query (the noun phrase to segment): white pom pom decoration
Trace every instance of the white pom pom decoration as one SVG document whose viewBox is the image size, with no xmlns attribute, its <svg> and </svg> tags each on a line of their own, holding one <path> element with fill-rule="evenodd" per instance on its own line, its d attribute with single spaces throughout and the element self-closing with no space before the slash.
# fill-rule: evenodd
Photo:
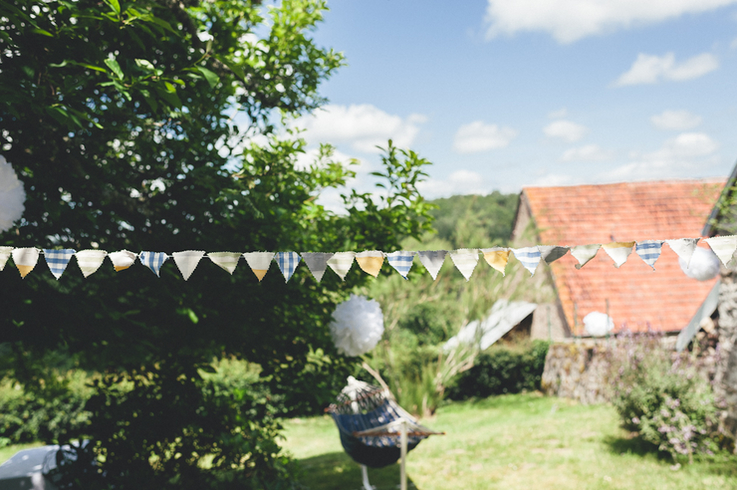
<svg viewBox="0 0 737 490">
<path fill-rule="evenodd" d="M 583 319 L 585 330 L 588 334 L 594 337 L 601 337 L 612 331 L 614 328 L 614 323 L 611 317 L 604 313 L 594 311 L 586 315 Z"/>
<path fill-rule="evenodd" d="M 18 178 L 14 170 L 4 157 L 0 155 L 0 232 L 4 232 L 11 228 L 14 222 L 22 217 L 24 209 L 24 204 L 26 196 L 24 191 L 23 184 Z"/>
<path fill-rule="evenodd" d="M 696 247 L 688 265 L 682 258 L 679 258 L 679 264 L 683 272 L 689 277 L 702 281 L 706 281 L 718 276 L 720 269 L 720 262 L 717 256 L 711 250 L 701 247 Z"/>
<path fill-rule="evenodd" d="M 362 296 L 352 295 L 346 301 L 337 305 L 332 315 L 334 320 L 330 323 L 330 329 L 334 343 L 339 353 L 348 356 L 359 356 L 368 352 L 373 349 L 381 338 L 384 331 L 383 315 L 379 303 Z"/>
</svg>

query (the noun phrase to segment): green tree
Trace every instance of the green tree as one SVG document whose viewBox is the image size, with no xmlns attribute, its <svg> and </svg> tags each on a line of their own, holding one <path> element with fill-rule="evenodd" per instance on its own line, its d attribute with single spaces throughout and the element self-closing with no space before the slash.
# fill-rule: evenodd
<svg viewBox="0 0 737 490">
<path fill-rule="evenodd" d="M 0 3 L 0 149 L 19 175 L 28 195 L 25 213 L 18 227 L 0 235 L 3 246 L 147 251 L 333 251 L 343 249 L 394 249 L 403 236 L 418 236 L 429 226 L 428 207 L 415 188 L 427 160 L 388 144 L 379 177 L 387 191 L 376 203 L 369 194 L 345 194 L 346 215 L 331 213 L 315 200 L 325 188 L 343 186 L 353 174 L 349 166 L 333 161 L 331 147 L 323 146 L 314 164 L 304 169 L 296 163 L 306 144 L 281 124 L 322 104 L 317 87 L 343 63 L 342 54 L 316 46 L 310 36 L 326 6 L 319 0 L 284 0 L 268 9 L 255 0 L 143 0 L 129 1 L 6 0 Z M 141 265 L 116 274 L 108 264 L 86 280 L 73 265 L 57 282 L 42 265 L 22 281 L 8 267 L 0 277 L 0 341 L 11 354 L 2 361 L 7 373 L 32 389 L 50 382 L 44 359 L 63 348 L 81 368 L 97 372 L 89 426 L 66 436 L 90 439 L 90 457 L 96 458 L 98 471 L 67 474 L 89 488 L 243 488 L 289 476 L 275 441 L 279 398 L 287 410 L 314 408 L 326 402 L 350 364 L 333 349 L 326 324 L 335 305 L 367 277 L 354 270 L 343 282 L 329 273 L 318 285 L 303 265 L 287 284 L 274 266 L 260 284 L 244 264 L 231 276 L 204 260 L 186 283 L 171 262 L 163 266 L 159 279 Z M 264 387 L 230 386 L 202 378 L 214 359 L 232 356 L 260 365 Z"/>
</svg>

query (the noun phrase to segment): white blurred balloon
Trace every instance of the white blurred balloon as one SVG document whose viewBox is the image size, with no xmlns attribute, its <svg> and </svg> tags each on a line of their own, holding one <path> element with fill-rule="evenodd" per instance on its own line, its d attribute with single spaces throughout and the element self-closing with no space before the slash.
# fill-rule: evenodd
<svg viewBox="0 0 737 490">
<path fill-rule="evenodd" d="M 368 352 L 376 346 L 384 331 L 383 314 L 378 302 L 352 294 L 346 301 L 337 305 L 333 315 L 333 321 L 329 324 L 334 343 L 339 353 L 349 356 L 358 356 Z"/>
<path fill-rule="evenodd" d="M 604 313 L 594 311 L 587 314 L 583 319 L 585 330 L 589 335 L 596 337 L 604 336 L 614 329 L 614 323 L 611 317 Z"/>
<path fill-rule="evenodd" d="M 24 204 L 26 196 L 24 191 L 23 184 L 18 178 L 14 170 L 4 157 L 0 155 L 0 232 L 4 232 L 11 228 L 14 222 L 21 218 L 24 211 Z"/>
<path fill-rule="evenodd" d="M 720 262 L 717 256 L 709 249 L 701 247 L 696 247 L 688 265 L 682 258 L 679 258 L 679 264 L 683 272 L 689 277 L 702 281 L 707 281 L 717 276 L 720 270 Z"/>
</svg>

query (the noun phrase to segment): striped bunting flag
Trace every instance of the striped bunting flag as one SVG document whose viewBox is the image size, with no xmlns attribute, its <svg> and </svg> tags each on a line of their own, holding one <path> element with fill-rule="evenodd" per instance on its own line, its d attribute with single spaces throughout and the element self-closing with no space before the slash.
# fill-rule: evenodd
<svg viewBox="0 0 737 490">
<path fill-rule="evenodd" d="M 705 239 L 713 251 L 724 265 L 726 267 L 732 258 L 737 247 L 737 235 L 730 235 L 728 236 L 720 236 L 708 238 Z"/>
<path fill-rule="evenodd" d="M 143 251 L 140 255 L 140 261 L 159 277 L 160 277 L 160 269 L 168 257 L 165 252 L 159 252 Z"/>
<path fill-rule="evenodd" d="M 346 251 L 344 252 L 337 252 L 327 261 L 327 265 L 343 280 L 350 269 L 354 260 L 355 252 L 351 251 Z"/>
<path fill-rule="evenodd" d="M 526 247 L 515 249 L 511 249 L 516 259 L 533 275 L 541 259 L 541 253 L 537 246 L 532 247 Z"/>
<path fill-rule="evenodd" d="M 479 249 L 459 249 L 450 252 L 451 259 L 457 268 L 468 282 L 479 260 Z"/>
<path fill-rule="evenodd" d="M 649 265 L 654 271 L 655 269 L 654 265 L 661 254 L 663 242 L 662 240 L 644 240 L 636 243 L 635 251 L 645 263 Z"/>
<path fill-rule="evenodd" d="M 304 262 L 318 283 L 320 282 L 327 268 L 327 261 L 334 255 L 333 253 L 315 252 L 314 253 L 308 252 L 303 252 L 301 255 Z"/>
<path fill-rule="evenodd" d="M 40 251 L 35 248 L 16 248 L 12 250 L 13 260 L 20 273 L 22 278 L 25 278 L 34 268 L 37 263 Z"/>
<path fill-rule="evenodd" d="M 665 241 L 678 256 L 685 261 L 687 268 L 690 264 L 691 258 L 698 242 L 701 238 L 683 238 L 679 239 L 669 239 Z"/>
<path fill-rule="evenodd" d="M 415 251 L 396 251 L 386 255 L 388 263 L 407 281 L 407 276 L 412 266 L 414 257 L 418 253 Z"/>
<path fill-rule="evenodd" d="M 180 271 L 184 280 L 187 281 L 194 271 L 205 252 L 203 251 L 188 251 L 173 252 L 172 256 L 174 261 Z"/>
<path fill-rule="evenodd" d="M 115 271 L 118 272 L 124 270 L 128 268 L 134 264 L 137 256 L 136 254 L 127 250 L 121 250 L 123 251 L 118 251 L 108 254 L 108 258 L 109 257 L 113 265 Z"/>
<path fill-rule="evenodd" d="M 587 264 L 590 260 L 594 258 L 601 246 L 600 244 L 590 244 L 588 245 L 583 245 L 575 246 L 570 249 L 571 254 L 577 259 L 579 263 L 575 265 L 576 269 L 580 269 Z"/>
<path fill-rule="evenodd" d="M 614 262 L 614 266 L 618 268 L 626 262 L 629 255 L 631 254 L 633 246 L 636 244 L 633 240 L 629 242 L 610 242 L 601 246 Z"/>
<path fill-rule="evenodd" d="M 267 273 L 275 253 L 271 252 L 249 252 L 247 253 L 243 253 L 244 258 L 260 282 Z"/>
<path fill-rule="evenodd" d="M 44 249 L 44 256 L 47 264 L 52 274 L 58 280 L 65 270 L 71 258 L 76 252 L 75 250 L 71 249 L 54 250 L 48 249 Z"/>
<path fill-rule="evenodd" d="M 287 283 L 294 273 L 301 259 L 299 254 L 295 252 L 279 252 L 275 254 L 274 259 L 282 272 L 282 273 Z"/>
<path fill-rule="evenodd" d="M 208 253 L 208 257 L 212 262 L 232 275 L 237 267 L 239 260 L 242 254 L 233 252 L 211 252 L 213 253 Z"/>
<path fill-rule="evenodd" d="M 568 247 L 543 245 L 539 245 L 538 248 L 540 250 L 541 256 L 545 261 L 545 262 L 549 264 L 559 259 L 565 255 L 571 249 Z"/>
<path fill-rule="evenodd" d="M 493 268 L 505 276 L 505 270 L 508 262 L 510 251 L 511 250 L 507 248 L 496 247 L 492 248 L 481 249 L 482 252 L 487 263 Z"/>
<path fill-rule="evenodd" d="M 3 271 L 8 259 L 12 253 L 13 247 L 9 246 L 0 246 L 0 271 Z"/>
<path fill-rule="evenodd" d="M 92 249 L 80 251 L 75 253 L 77 263 L 85 278 L 94 273 L 98 270 L 107 255 L 107 251 Z"/>
<path fill-rule="evenodd" d="M 361 269 L 368 274 L 376 278 L 383 264 L 384 258 L 383 252 L 374 250 L 375 251 L 367 251 L 356 253 L 355 259 Z"/>
<path fill-rule="evenodd" d="M 437 251 L 419 251 L 418 255 L 422 264 L 430 274 L 435 281 L 438 273 L 444 262 L 447 251 L 443 250 L 439 250 Z"/>
</svg>

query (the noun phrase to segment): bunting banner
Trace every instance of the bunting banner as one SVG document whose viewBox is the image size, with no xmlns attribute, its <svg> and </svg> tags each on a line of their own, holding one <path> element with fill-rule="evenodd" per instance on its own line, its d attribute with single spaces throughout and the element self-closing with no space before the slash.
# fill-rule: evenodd
<svg viewBox="0 0 737 490">
<path fill-rule="evenodd" d="M 205 252 L 203 251 L 191 251 L 174 252 L 172 255 L 173 259 L 181 274 L 184 280 L 187 281 L 199 263 Z"/>
<path fill-rule="evenodd" d="M 295 252 L 279 252 L 275 254 L 274 259 L 282 272 L 282 273 L 287 283 L 294 273 L 301 259 L 300 255 Z"/>
<path fill-rule="evenodd" d="M 3 271 L 6 263 L 11 254 L 14 247 L 8 246 L 0 246 L 0 271 Z"/>
<path fill-rule="evenodd" d="M 705 240 L 723 264 L 724 264 L 725 268 L 732 258 L 737 247 L 737 235 L 732 235 L 728 236 L 722 236 L 707 238 Z"/>
<path fill-rule="evenodd" d="M 209 259 L 215 264 L 227 272 L 232 275 L 237 267 L 239 261 L 242 254 L 234 252 L 215 252 L 208 254 Z"/>
<path fill-rule="evenodd" d="M 644 240 L 636 243 L 636 247 L 635 250 L 639 257 L 655 271 L 655 263 L 661 254 L 662 248 L 664 241 L 660 240 Z"/>
<path fill-rule="evenodd" d="M 249 266 L 260 282 L 267 273 L 275 253 L 273 252 L 252 252 L 248 253 L 242 253 Z"/>
<path fill-rule="evenodd" d="M 323 276 L 327 268 L 327 261 L 335 254 L 331 253 L 318 252 L 314 253 L 304 252 L 306 253 L 302 253 L 302 259 L 310 271 L 317 282 L 320 283 Z"/>
<path fill-rule="evenodd" d="M 531 276 L 534 275 L 536 269 L 541 259 L 541 253 L 537 246 L 533 247 L 526 247 L 511 250 L 517 260 L 530 272 Z"/>
<path fill-rule="evenodd" d="M 438 273 L 444 262 L 447 251 L 443 250 L 437 251 L 419 251 L 418 255 L 422 264 L 434 280 L 436 279 Z"/>
<path fill-rule="evenodd" d="M 39 254 L 39 250 L 35 248 L 16 248 L 12 250 L 12 257 L 15 264 L 20 273 L 21 277 L 24 278 L 33 270 L 38 260 Z"/>
<path fill-rule="evenodd" d="M 538 245 L 538 248 L 541 254 L 542 259 L 548 264 L 549 264 L 561 258 L 569 252 L 569 247 L 558 246 L 542 245 Z"/>
<path fill-rule="evenodd" d="M 682 238 L 680 239 L 669 239 L 665 241 L 678 256 L 685 261 L 687 268 L 690 264 L 691 258 L 697 244 L 700 239 L 698 238 Z"/>
<path fill-rule="evenodd" d="M 614 262 L 615 267 L 618 268 L 626 262 L 636 242 L 631 241 L 629 242 L 612 242 L 601 245 L 604 250 Z"/>
<path fill-rule="evenodd" d="M 592 259 L 595 257 L 598 251 L 602 244 L 590 244 L 588 245 L 581 245 L 572 247 L 570 250 L 571 255 L 576 258 L 579 263 L 575 265 L 576 269 L 580 269 L 588 263 Z"/>
<path fill-rule="evenodd" d="M 58 280 L 65 270 L 71 258 L 76 252 L 75 250 L 71 249 L 56 250 L 48 249 L 44 249 L 44 256 L 47 264 L 53 276 Z"/>
<path fill-rule="evenodd" d="M 356 252 L 348 251 L 346 252 L 336 252 L 327 262 L 327 264 L 343 281 L 352 266 Z"/>
<path fill-rule="evenodd" d="M 482 252 L 487 263 L 493 268 L 505 276 L 505 270 L 509 258 L 510 250 L 506 248 L 496 247 L 492 248 L 481 249 Z"/>
<path fill-rule="evenodd" d="M 374 277 L 374 278 L 378 277 L 379 272 L 383 264 L 384 258 L 383 252 L 374 250 L 375 251 L 364 251 L 356 254 L 355 259 L 361 269 L 366 273 Z"/>
<path fill-rule="evenodd" d="M 479 249 L 458 249 L 450 252 L 451 259 L 457 268 L 468 282 L 479 260 Z"/>
<path fill-rule="evenodd" d="M 159 277 L 160 277 L 160 270 L 163 264 L 168 258 L 167 254 L 163 252 L 159 252 L 143 251 L 140 255 L 140 261 Z"/>
<path fill-rule="evenodd" d="M 127 250 L 121 250 L 123 251 L 118 251 L 108 254 L 108 258 L 109 257 L 113 265 L 115 271 L 118 272 L 127 269 L 134 264 L 137 257 L 136 254 Z"/>
<path fill-rule="evenodd" d="M 387 261 L 405 280 L 408 280 L 407 276 L 412 266 L 414 258 L 417 253 L 416 251 L 396 251 L 386 255 Z"/>
<path fill-rule="evenodd" d="M 107 255 L 106 251 L 94 249 L 89 249 L 87 250 L 83 250 L 75 253 L 78 265 L 82 273 L 85 278 L 96 272 L 99 268 Z"/>
</svg>

